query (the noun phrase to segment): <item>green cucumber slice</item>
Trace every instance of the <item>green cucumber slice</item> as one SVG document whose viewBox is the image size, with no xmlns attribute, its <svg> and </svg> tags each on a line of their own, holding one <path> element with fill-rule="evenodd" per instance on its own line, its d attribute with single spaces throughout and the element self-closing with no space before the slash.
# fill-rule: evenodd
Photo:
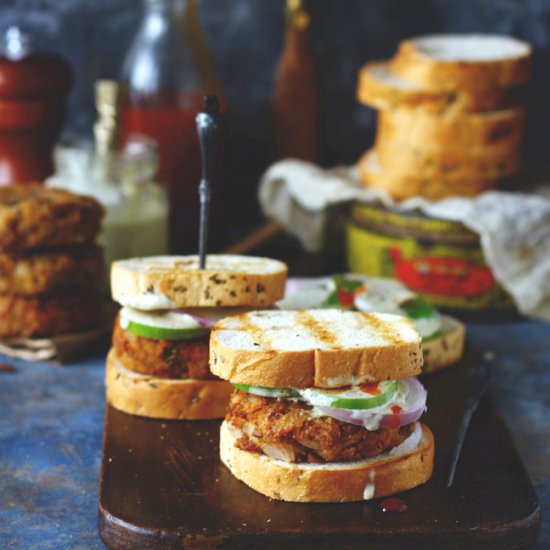
<svg viewBox="0 0 550 550">
<path fill-rule="evenodd" d="M 182 312 L 170 311 L 143 311 L 128 307 L 123 307 L 120 312 L 120 326 L 124 329 L 137 335 L 147 338 L 159 340 L 170 340 L 174 341 L 191 339 L 200 337 L 209 333 L 210 327 L 201 326 L 198 320 L 191 315 Z"/>
<path fill-rule="evenodd" d="M 197 338 L 206 335 L 210 332 L 210 328 L 200 328 L 180 329 L 161 327 L 156 327 L 142 324 L 132 321 L 128 321 L 126 329 L 136 335 L 151 339 L 162 340 L 168 340 L 177 341 Z"/>
<path fill-rule="evenodd" d="M 360 389 L 360 386 L 356 386 L 342 390 L 322 390 L 310 388 L 302 391 L 302 396 L 309 402 L 314 405 L 320 405 L 329 406 L 333 408 L 359 410 L 369 409 L 379 407 L 389 402 L 397 392 L 398 388 L 398 383 L 394 380 L 380 382 L 378 385 L 382 392 L 378 395 L 374 395 L 366 397 L 367 394 Z"/>
<path fill-rule="evenodd" d="M 232 385 L 237 389 L 244 391 L 251 394 L 266 397 L 278 398 L 281 397 L 300 397 L 298 392 L 293 388 L 277 388 L 259 387 L 233 383 Z"/>
</svg>

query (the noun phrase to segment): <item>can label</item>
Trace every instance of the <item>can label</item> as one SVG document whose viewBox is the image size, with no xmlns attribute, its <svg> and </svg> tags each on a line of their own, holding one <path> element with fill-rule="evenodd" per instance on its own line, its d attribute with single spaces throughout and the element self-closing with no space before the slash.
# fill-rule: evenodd
<svg viewBox="0 0 550 550">
<path fill-rule="evenodd" d="M 496 282 L 489 267 L 485 263 L 483 253 L 478 244 L 470 238 L 470 242 L 466 243 L 467 237 L 461 239 L 454 235 L 449 240 L 430 232 L 431 238 L 427 238 L 430 225 L 433 230 L 438 220 L 417 218 L 413 222 L 422 233 L 424 237 L 410 235 L 404 222 L 397 227 L 393 226 L 388 232 L 374 231 L 351 221 L 347 224 L 347 257 L 350 271 L 371 276 L 396 278 L 435 306 L 466 310 L 497 309 L 510 309 L 514 307 L 513 300 Z M 437 234 L 444 227 L 439 222 Z M 472 234 L 463 227 L 463 232 Z"/>
</svg>

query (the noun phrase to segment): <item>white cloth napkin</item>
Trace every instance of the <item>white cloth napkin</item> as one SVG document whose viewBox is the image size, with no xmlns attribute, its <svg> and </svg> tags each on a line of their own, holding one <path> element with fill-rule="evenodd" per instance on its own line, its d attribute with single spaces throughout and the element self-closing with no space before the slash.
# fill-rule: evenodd
<svg viewBox="0 0 550 550">
<path fill-rule="evenodd" d="M 299 239 L 306 250 L 317 251 L 323 248 L 324 229 L 330 212 L 330 206 L 353 200 L 378 203 L 404 211 L 418 209 L 432 216 L 460 222 L 480 235 L 481 246 L 487 262 L 497 280 L 513 297 L 520 313 L 550 321 L 550 186 L 542 186 L 534 193 L 487 192 L 472 198 L 455 197 L 433 202 L 418 197 L 396 204 L 384 191 L 367 189 L 361 186 L 355 168 L 341 167 L 329 170 L 324 170 L 312 164 L 296 160 L 284 160 L 271 166 L 261 179 L 259 190 L 259 200 L 265 215 L 276 220 L 290 233 Z"/>
</svg>

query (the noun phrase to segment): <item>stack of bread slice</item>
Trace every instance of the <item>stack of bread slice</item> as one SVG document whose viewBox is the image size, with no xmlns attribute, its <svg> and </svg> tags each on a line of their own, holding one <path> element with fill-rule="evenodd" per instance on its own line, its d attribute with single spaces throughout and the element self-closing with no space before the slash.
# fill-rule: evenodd
<svg viewBox="0 0 550 550">
<path fill-rule="evenodd" d="M 0 187 L 0 337 L 14 341 L 23 338 L 50 337 L 74 333 L 94 328 L 101 324 L 102 304 L 100 292 L 103 276 L 103 250 L 94 242 L 100 229 L 103 212 L 102 206 L 92 198 L 54 189 L 49 189 L 38 183 Z"/>
<path fill-rule="evenodd" d="M 395 57 L 391 61 L 367 63 L 360 71 L 357 95 L 362 104 L 378 109 L 378 128 L 374 147 L 363 155 L 358 164 L 361 182 L 367 187 L 383 189 L 397 201 L 419 195 L 434 200 L 456 195 L 474 196 L 484 191 L 497 188 L 503 179 L 516 174 L 519 166 L 519 149 L 524 135 L 525 111 L 517 99 L 521 88 L 530 78 L 531 49 L 529 45 L 511 37 L 492 35 L 432 35 L 402 41 Z"/>
</svg>

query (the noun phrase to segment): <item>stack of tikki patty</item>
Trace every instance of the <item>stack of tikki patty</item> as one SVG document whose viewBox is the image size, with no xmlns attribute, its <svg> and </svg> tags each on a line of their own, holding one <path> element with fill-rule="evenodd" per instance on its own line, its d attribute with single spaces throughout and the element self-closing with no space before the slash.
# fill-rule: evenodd
<svg viewBox="0 0 550 550">
<path fill-rule="evenodd" d="M 209 343 L 210 327 L 221 318 L 244 311 L 248 308 L 257 309 L 269 308 L 284 295 L 287 268 L 284 263 L 270 259 L 232 255 L 208 255 L 205 269 L 199 269 L 197 256 L 164 256 L 132 259 L 114 262 L 111 271 L 111 287 L 114 300 L 123 306 L 115 323 L 112 348 L 107 359 L 106 390 L 108 402 L 117 409 L 130 414 L 163 419 L 202 419 L 223 417 L 232 386 L 211 374 L 209 367 Z"/>
<path fill-rule="evenodd" d="M 59 190 L 45 188 L 40 183 L 14 186 L 0 187 L 0 337 L 45 337 L 76 332 L 97 326 L 101 319 L 101 301 L 99 291 L 103 275 L 103 261 L 102 248 L 93 243 L 100 229 L 103 209 L 94 199 Z"/>
<path fill-rule="evenodd" d="M 390 62 L 370 62 L 360 72 L 357 94 L 360 102 L 378 110 L 378 129 L 374 148 L 364 154 L 358 165 L 362 183 L 367 187 L 385 189 L 396 201 L 420 195 L 428 199 L 440 199 L 452 195 L 474 196 L 484 191 L 497 188 L 503 179 L 516 173 L 519 166 L 519 148 L 524 135 L 525 111 L 517 100 L 519 88 L 527 83 L 530 77 L 531 48 L 528 44 L 506 36 L 486 35 L 433 35 L 407 40 L 400 44 L 397 54 Z"/>
</svg>

